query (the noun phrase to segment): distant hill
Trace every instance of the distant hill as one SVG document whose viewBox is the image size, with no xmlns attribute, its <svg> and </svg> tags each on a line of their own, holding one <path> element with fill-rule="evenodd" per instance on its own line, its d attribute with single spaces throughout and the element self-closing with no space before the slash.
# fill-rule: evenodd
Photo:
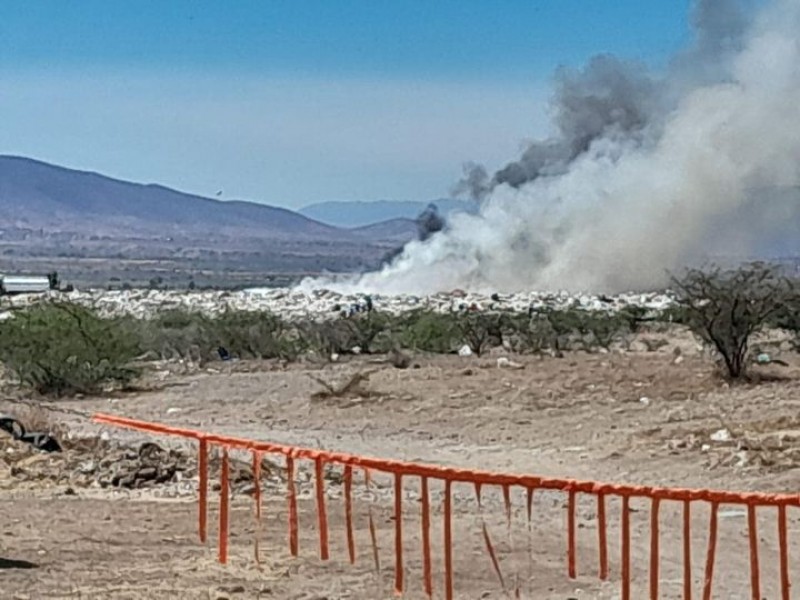
<svg viewBox="0 0 800 600">
<path fill-rule="evenodd" d="M 439 199 L 431 202 L 411 201 L 393 201 L 383 200 L 366 202 L 362 201 L 332 201 L 314 204 L 301 208 L 298 212 L 307 217 L 326 224 L 339 227 L 361 227 L 372 224 L 397 219 L 414 219 L 431 203 L 436 204 L 440 212 L 445 215 L 454 211 L 474 212 L 477 208 L 475 204 L 463 200 L 447 199 Z"/>
<path fill-rule="evenodd" d="M 351 231 L 359 235 L 362 235 L 369 239 L 393 240 L 401 244 L 411 239 L 415 238 L 418 234 L 418 227 L 415 220 L 403 218 L 397 218 L 351 229 Z"/>
<path fill-rule="evenodd" d="M 87 285 L 146 282 L 152 279 L 179 286 L 191 278 L 196 284 L 243 285 L 262 282 L 272 274 L 285 278 L 324 272 L 360 271 L 377 267 L 385 253 L 416 237 L 415 223 L 399 218 L 357 229 L 329 225 L 290 210 L 247 201 L 223 201 L 180 192 L 160 185 L 127 182 L 94 173 L 65 168 L 24 157 L 0 156 L 0 271 L 11 273 L 58 271 L 71 281 Z"/>
<path fill-rule="evenodd" d="M 209 230 L 220 233 L 235 230 L 288 238 L 309 236 L 327 238 L 350 237 L 347 233 L 286 209 L 242 201 L 221 201 L 184 193 L 158 185 L 133 183 L 110 178 L 96 173 L 73 170 L 22 157 L 0 156 L 0 222 L 4 226 L 40 228 L 47 227 L 77 231 L 90 230 L 105 233 L 138 231 L 151 233 L 156 229 L 166 235 L 172 230 L 198 233 Z"/>
</svg>

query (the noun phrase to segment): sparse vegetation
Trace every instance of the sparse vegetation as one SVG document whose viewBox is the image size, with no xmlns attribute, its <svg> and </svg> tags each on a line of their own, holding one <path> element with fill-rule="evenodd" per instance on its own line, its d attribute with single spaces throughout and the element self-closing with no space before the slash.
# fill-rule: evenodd
<svg viewBox="0 0 800 600">
<path fill-rule="evenodd" d="M 0 359 L 22 384 L 45 394 L 95 393 L 110 386 L 123 387 L 139 374 L 134 359 L 186 359 L 196 364 L 240 358 L 296 360 L 307 354 L 330 359 L 337 355 L 390 353 L 390 362 L 403 369 L 411 365 L 411 356 L 403 351 L 451 354 L 466 344 L 477 357 L 500 345 L 512 352 L 561 356 L 566 352 L 609 350 L 625 342 L 645 324 L 650 331 L 674 324 L 686 325 L 718 355 L 727 375 L 733 379 L 745 376 L 752 334 L 770 326 L 794 332 L 800 350 L 800 311 L 796 289 L 791 282 L 763 264 L 732 271 L 689 271 L 673 282 L 678 294 L 678 305 L 657 314 L 632 306 L 617 312 L 593 311 L 575 307 L 561 309 L 539 308 L 524 314 L 495 311 L 466 310 L 446 313 L 419 310 L 399 315 L 370 310 L 323 320 L 288 321 L 268 312 L 230 311 L 214 316 L 183 310 L 165 311 L 150 319 L 121 318 L 105 319 L 88 309 L 71 304 L 47 303 L 17 311 L 0 324 Z M 647 348 L 658 349 L 657 340 L 647 340 Z"/>
<path fill-rule="evenodd" d="M 530 316 L 520 316 L 512 319 L 516 340 L 515 348 L 523 352 L 538 353 L 547 352 L 559 356 L 568 351 L 582 350 L 590 352 L 600 348 L 608 351 L 615 342 L 621 342 L 637 327 L 642 318 L 639 314 L 613 313 L 601 311 L 589 311 L 577 308 L 559 310 L 547 308 L 532 312 Z"/>
<path fill-rule="evenodd" d="M 0 322 L 0 359 L 16 376 L 20 382 L 43 394 L 60 395 L 97 392 L 105 385 L 125 385 L 138 375 L 138 370 L 130 365 L 139 351 L 136 343 L 119 321 L 100 318 L 90 310 L 72 304 L 42 304 L 16 313 L 13 318 Z"/>
<path fill-rule="evenodd" d="M 328 321 L 309 321 L 293 324 L 305 348 L 326 356 L 360 353 L 366 354 L 389 351 L 392 346 L 392 334 L 394 322 L 390 315 L 374 311 L 357 314 L 349 318 L 341 318 Z"/>
<path fill-rule="evenodd" d="M 135 338 L 141 353 L 149 353 L 165 359 L 184 358 L 202 363 L 219 358 L 219 348 L 223 348 L 233 358 L 282 359 L 295 359 L 301 351 L 303 346 L 298 336 L 286 322 L 271 313 L 259 312 L 229 311 L 214 317 L 205 316 L 199 313 L 174 310 L 163 313 L 149 321 L 128 320 L 127 324 L 131 337 Z"/>
<path fill-rule="evenodd" d="M 455 320 L 457 330 L 462 341 L 466 343 L 475 355 L 480 356 L 487 347 L 502 345 L 504 320 L 500 314 L 489 312 L 464 312 L 458 314 Z"/>
<path fill-rule="evenodd" d="M 778 269 L 757 263 L 726 272 L 716 267 L 710 270 L 690 269 L 681 277 L 673 277 L 673 284 L 678 293 L 678 302 L 685 311 L 686 323 L 693 333 L 716 352 L 724 366 L 726 375 L 733 380 L 746 376 L 751 338 L 779 315 L 794 301 L 793 283 L 779 274 Z"/>
<path fill-rule="evenodd" d="M 396 338 L 397 342 L 402 348 L 417 351 L 441 354 L 447 354 L 457 351 L 459 343 L 463 343 L 454 316 L 450 314 L 444 314 L 423 310 L 418 310 L 399 317 Z"/>
<path fill-rule="evenodd" d="M 771 325 L 789 332 L 793 335 L 792 344 L 795 351 L 800 352 L 800 286 L 794 281 L 793 293 L 782 309 L 777 312 L 771 321 Z"/>
</svg>

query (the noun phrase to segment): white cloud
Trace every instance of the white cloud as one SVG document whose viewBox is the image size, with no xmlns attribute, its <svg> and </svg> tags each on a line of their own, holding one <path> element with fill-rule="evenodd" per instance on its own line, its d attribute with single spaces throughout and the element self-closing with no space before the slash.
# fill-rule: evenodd
<svg viewBox="0 0 800 600">
<path fill-rule="evenodd" d="M 194 74 L 185 72 L 52 72 L 0 72 L 0 152 L 19 154 L 138 181 L 155 182 L 207 195 L 223 189 L 226 197 L 240 197 L 293 206 L 326 199 L 430 198 L 445 194 L 459 176 L 462 161 L 479 160 L 496 167 L 517 154 L 521 133 L 544 134 L 546 86 L 540 83 L 490 82 L 449 82 L 351 79 L 271 78 L 239 73 Z"/>
</svg>

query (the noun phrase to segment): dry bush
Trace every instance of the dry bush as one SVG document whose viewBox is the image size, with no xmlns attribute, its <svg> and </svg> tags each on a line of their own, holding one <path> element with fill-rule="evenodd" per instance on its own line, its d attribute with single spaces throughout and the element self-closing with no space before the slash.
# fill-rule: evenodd
<svg viewBox="0 0 800 600">
<path fill-rule="evenodd" d="M 724 271 L 717 267 L 707 270 L 689 269 L 680 277 L 672 277 L 672 283 L 678 294 L 677 301 L 685 311 L 686 323 L 693 333 L 717 353 L 729 378 L 738 379 L 746 375 L 749 358 L 750 341 L 753 335 L 766 327 L 770 321 L 792 302 L 795 293 L 794 284 L 780 273 L 778 269 L 761 263 L 755 263 L 732 270 Z"/>
<path fill-rule="evenodd" d="M 341 383 L 337 384 L 330 383 L 316 376 L 308 375 L 311 379 L 323 386 L 323 390 L 313 393 L 311 397 L 314 400 L 340 399 L 353 397 L 368 398 L 375 394 L 364 386 L 369 382 L 369 377 L 376 371 L 372 370 L 363 372 L 359 371 L 354 373 Z"/>
<path fill-rule="evenodd" d="M 545 308 L 533 312 L 530 316 L 522 316 L 512 319 L 518 350 L 535 353 L 549 352 L 557 356 L 562 356 L 565 351 L 581 350 L 590 352 L 600 348 L 609 350 L 614 343 L 623 341 L 638 325 L 644 319 L 637 314 L 617 313 L 576 308 L 557 309 Z"/>
</svg>

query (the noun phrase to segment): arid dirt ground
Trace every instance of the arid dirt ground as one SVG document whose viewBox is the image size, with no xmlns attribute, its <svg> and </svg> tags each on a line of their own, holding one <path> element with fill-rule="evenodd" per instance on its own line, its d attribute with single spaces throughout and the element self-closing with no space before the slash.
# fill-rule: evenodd
<svg viewBox="0 0 800 600">
<path fill-rule="evenodd" d="M 359 476 L 354 487 L 357 563 L 347 562 L 340 478 L 330 472 L 327 483 L 332 560 L 319 561 L 313 482 L 305 470 L 300 473 L 300 559 L 288 557 L 284 464 L 278 456 L 264 478 L 264 521 L 259 535 L 261 564 L 254 561 L 255 519 L 245 474 L 233 487 L 230 561 L 225 567 L 215 561 L 217 499 L 212 493 L 209 544 L 198 543 L 193 448 L 179 448 L 174 441 L 95 425 L 77 413 L 104 412 L 261 440 L 453 466 L 615 482 L 721 489 L 800 492 L 800 356 L 782 353 L 789 366 L 754 367 L 762 382 L 730 386 L 714 374 L 713 365 L 686 333 L 650 334 L 669 343 L 649 352 L 641 343 L 632 351 L 603 354 L 571 354 L 563 358 L 511 357 L 525 368 L 498 368 L 498 353 L 483 357 L 414 357 L 419 368 L 397 369 L 375 357 L 359 357 L 334 365 L 285 365 L 253 362 L 221 363 L 199 367 L 168 363 L 154 365 L 142 391 L 57 402 L 57 408 L 79 412 L 48 412 L 49 418 L 76 437 L 105 434 L 103 443 L 73 442 L 63 457 L 36 455 L 2 437 L 0 472 L 0 593 L 3 598 L 202 598 L 380 599 L 393 597 L 394 532 L 392 482 L 378 477 L 369 493 Z M 567 578 L 564 494 L 536 492 L 530 536 L 522 496 L 514 494 L 511 529 L 507 529 L 500 496 L 488 488 L 480 511 L 472 487 L 454 485 L 454 558 L 456 598 L 513 598 L 516 586 L 524 598 L 619 598 L 619 502 L 608 501 L 610 582 L 597 581 L 597 531 L 593 499 L 578 497 L 578 579 Z M 101 487 L 93 478 L 107 454 L 108 469 L 125 460 L 116 445 L 134 448 L 147 440 L 177 449 L 187 467 L 184 481 L 136 489 Z M 714 598 L 751 598 L 746 512 L 743 507 L 721 506 Z M 664 503 L 661 513 L 661 590 L 663 598 L 682 598 L 680 507 Z M 416 483 L 408 480 L 404 500 L 404 567 L 408 598 L 423 598 L 419 509 Z M 648 597 L 650 514 L 647 502 L 631 501 L 633 598 Z M 762 598 L 779 598 L 775 510 L 763 509 L 759 521 Z M 693 511 L 693 568 L 695 597 L 700 597 L 707 539 L 708 509 L 699 503 Z M 435 597 L 442 597 L 441 487 L 431 486 Z M 311 399 L 323 387 L 314 378 L 341 383 L 357 372 L 370 373 L 362 393 L 343 398 Z M 800 578 L 800 510 L 788 510 L 792 579 Z M 497 548 L 507 591 L 499 584 L 481 535 L 483 517 Z M 371 508 L 378 531 L 380 573 L 375 572 L 368 528 L 367 510 Z M 20 412 L 18 404 L 0 403 L 0 412 Z"/>
</svg>

